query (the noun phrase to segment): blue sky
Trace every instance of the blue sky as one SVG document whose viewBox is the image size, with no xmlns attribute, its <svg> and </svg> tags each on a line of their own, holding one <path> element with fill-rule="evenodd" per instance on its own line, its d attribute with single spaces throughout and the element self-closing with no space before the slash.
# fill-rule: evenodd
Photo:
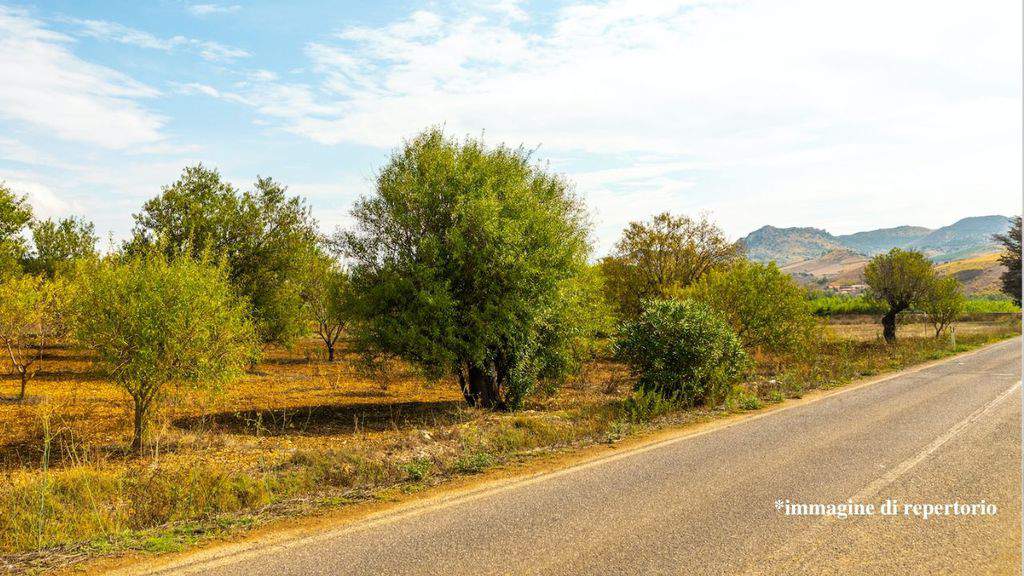
<svg viewBox="0 0 1024 576">
<path fill-rule="evenodd" d="M 202 161 L 244 188 L 259 175 L 272 176 L 308 198 L 325 232 L 346 224 L 352 199 L 371 190 L 374 173 L 403 139 L 432 124 L 443 124 L 450 133 L 537 148 L 536 157 L 573 180 L 593 213 L 598 253 L 606 251 L 626 223 L 662 211 L 710 215 L 734 238 L 765 224 L 819 226 L 836 233 L 903 224 L 939 226 L 968 215 L 1018 213 L 1021 208 L 1021 4 L 1016 0 L 968 4 L 960 2 L 690 1 L 661 0 L 532 2 L 512 0 L 441 2 L 188 2 L 0 2 L 0 180 L 29 197 L 40 216 L 83 215 L 116 239 L 128 234 L 132 214 L 186 165 Z"/>
</svg>

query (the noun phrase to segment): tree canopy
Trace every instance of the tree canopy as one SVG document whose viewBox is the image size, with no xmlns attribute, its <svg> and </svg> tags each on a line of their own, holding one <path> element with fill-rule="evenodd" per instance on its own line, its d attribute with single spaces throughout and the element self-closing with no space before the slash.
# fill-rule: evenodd
<svg viewBox="0 0 1024 576">
<path fill-rule="evenodd" d="M 26 253 L 26 243 L 22 233 L 32 220 L 32 210 L 25 196 L 15 195 L 4 183 L 0 182 L 0 279 L 20 272 L 20 264 Z"/>
<path fill-rule="evenodd" d="M 576 348 L 567 343 L 584 335 L 589 318 L 578 294 L 590 288 L 583 282 L 589 248 L 589 228 L 584 209 L 566 181 L 532 163 L 529 153 L 521 148 L 489 147 L 471 138 L 460 141 L 448 137 L 439 129 L 428 129 L 395 152 L 377 178 L 375 193 L 358 201 L 353 210 L 355 228 L 338 236 L 339 243 L 352 263 L 352 283 L 360 317 L 351 330 L 360 349 L 395 354 L 436 377 L 455 373 L 468 404 L 494 409 L 517 408 L 539 378 L 560 378 L 572 364 L 564 357 Z"/>
<path fill-rule="evenodd" d="M 666 211 L 645 222 L 632 222 L 626 229 L 611 255 L 602 260 L 601 265 L 606 279 L 605 286 L 609 301 L 618 307 L 621 315 L 630 318 L 640 313 L 644 300 L 672 297 L 695 282 L 711 270 L 734 261 L 742 255 L 742 246 L 727 240 L 722 230 L 704 217 L 696 220 L 686 216 L 674 216 Z"/>
<path fill-rule="evenodd" d="M 125 248 L 130 254 L 157 247 L 169 257 L 185 254 L 199 255 L 205 253 L 226 259 L 230 281 L 249 301 L 262 341 L 286 343 L 305 333 L 307 328 L 302 311 L 302 254 L 318 242 L 316 224 L 305 201 L 299 197 L 287 197 L 287 188 L 269 178 L 258 178 L 252 190 L 240 193 L 215 170 L 198 165 L 185 168 L 178 181 L 164 188 L 160 195 L 146 202 L 141 212 L 135 215 L 134 236 Z"/>
<path fill-rule="evenodd" d="M 687 294 L 695 299 L 706 303 L 726 319 L 748 349 L 777 353 L 790 353 L 806 344 L 816 323 L 810 309 L 806 290 L 802 288 L 788 275 L 780 271 L 774 263 L 762 264 L 742 259 L 726 268 L 713 270 L 695 284 Z"/>
<path fill-rule="evenodd" d="M 996 235 L 995 238 L 1004 246 L 1004 251 L 999 260 L 1006 268 L 1001 277 L 1002 291 L 1013 299 L 1017 305 L 1021 306 L 1022 288 L 1021 282 L 1022 268 L 1022 218 L 1018 216 L 1012 220 L 1011 229 L 1005 234 Z"/>
<path fill-rule="evenodd" d="M 966 304 L 966 298 L 960 285 L 954 276 L 934 279 L 926 296 L 921 303 L 921 307 L 926 314 L 935 329 L 935 337 L 938 338 L 944 330 L 958 320 Z"/>
<path fill-rule="evenodd" d="M 887 304 L 888 309 L 882 319 L 884 336 L 887 341 L 896 341 L 896 319 L 898 314 L 923 301 L 928 296 L 935 278 L 931 263 L 922 253 L 894 248 L 890 252 L 873 257 L 866 267 L 864 273 L 866 282 L 869 287 L 871 296 Z"/>
<path fill-rule="evenodd" d="M 34 222 L 30 225 L 33 248 L 26 260 L 24 267 L 27 272 L 35 274 L 44 274 L 51 277 L 61 268 L 78 259 L 96 256 L 96 244 L 98 240 L 92 222 L 72 217 L 56 220 L 50 219 Z"/>
<path fill-rule="evenodd" d="M 79 285 L 76 291 L 76 307 L 89 312 L 78 317 L 76 328 L 79 343 L 95 351 L 96 363 L 104 373 L 127 392 L 132 399 L 135 417 L 132 447 L 137 452 L 142 449 L 147 420 L 151 410 L 160 400 L 168 384 L 212 386 L 237 376 L 256 357 L 255 332 L 244 300 L 237 297 L 227 278 L 227 270 L 189 257 L 168 257 L 156 251 L 127 257 L 111 257 L 83 267 L 78 275 Z"/>
</svg>

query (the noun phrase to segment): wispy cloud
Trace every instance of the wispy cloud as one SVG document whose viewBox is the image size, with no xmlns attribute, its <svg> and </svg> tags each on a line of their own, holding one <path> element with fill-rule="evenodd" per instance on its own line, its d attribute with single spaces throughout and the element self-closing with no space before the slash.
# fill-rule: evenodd
<svg viewBox="0 0 1024 576">
<path fill-rule="evenodd" d="M 744 194 L 774 194 L 778 223 L 817 204 L 818 186 L 850 198 L 874 189 L 885 196 L 896 181 L 915 197 L 942 189 L 953 199 L 952 181 L 971 187 L 969 174 L 1005 174 L 1002 187 L 1019 190 L 1020 176 L 1005 171 L 1006 154 L 1020 154 L 1019 9 L 983 8 L 966 13 L 954 4 L 919 1 L 893 4 L 879 0 L 857 3 L 807 1 L 613 0 L 567 4 L 537 26 L 518 2 L 497 2 L 476 13 L 447 15 L 422 9 L 385 25 L 345 27 L 331 39 L 308 43 L 306 53 L 320 81 L 295 84 L 272 81 L 254 83 L 243 95 L 266 121 L 325 145 L 349 143 L 387 148 L 425 126 L 444 123 L 453 134 L 486 132 L 490 140 L 542 145 L 545 154 L 571 159 L 604 158 L 614 167 L 644 167 L 650 154 L 684 160 L 702 169 L 675 173 L 643 186 L 584 177 L 590 190 L 646 191 L 668 207 L 711 202 L 709 195 L 728 179 L 731 197 L 714 200 L 725 204 Z M 649 202 L 619 203 L 615 219 L 643 216 Z M 748 211 L 734 217 L 733 229 L 756 225 L 769 216 Z M 907 167 L 929 165 L 929 174 L 908 178 Z M 888 218 L 880 206 L 864 220 Z"/>
<path fill-rule="evenodd" d="M 40 129 L 64 139 L 90 143 L 108 148 L 123 148 L 161 140 L 160 130 L 165 119 L 141 107 L 139 100 L 158 96 L 158 91 L 114 70 L 82 60 L 68 50 L 69 37 L 51 30 L 25 12 L 0 6 L 0 87 L 0 117 Z"/>
<path fill-rule="evenodd" d="M 163 38 L 111 21 L 85 19 L 69 19 L 65 21 L 76 27 L 75 34 L 86 37 L 149 49 L 171 52 L 175 50 L 183 50 L 192 52 L 209 61 L 218 62 L 228 62 L 251 56 L 247 51 L 213 41 L 190 38 L 179 35 Z"/>
<path fill-rule="evenodd" d="M 232 5 L 214 4 L 191 4 L 186 7 L 186 10 L 191 14 L 195 16 L 205 16 L 213 14 L 220 14 L 238 12 L 241 8 L 241 6 L 236 4 Z"/>
</svg>

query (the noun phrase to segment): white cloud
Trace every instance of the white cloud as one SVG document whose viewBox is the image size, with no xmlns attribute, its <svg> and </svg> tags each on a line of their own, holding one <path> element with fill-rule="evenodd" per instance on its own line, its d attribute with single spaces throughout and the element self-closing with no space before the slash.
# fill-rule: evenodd
<svg viewBox="0 0 1024 576">
<path fill-rule="evenodd" d="M 450 133 L 487 134 L 489 140 L 542 145 L 542 153 L 567 159 L 560 165 L 580 181 L 580 192 L 607 204 L 612 219 L 665 205 L 740 207 L 721 218 L 736 236 L 764 223 L 850 226 L 899 224 L 911 219 L 935 225 L 966 214 L 1019 206 L 1021 162 L 1021 7 L 1012 3 L 988 4 L 967 9 L 955 2 L 736 1 L 612 0 L 563 6 L 544 27 L 523 28 L 519 18 L 472 15 L 447 18 L 422 10 L 384 26 L 344 28 L 333 41 L 309 43 L 306 50 L 320 83 L 296 85 L 265 81 L 245 95 L 268 121 L 323 144 L 357 143 L 386 149 L 426 126 L 444 123 Z M 690 168 L 638 181 L 599 180 L 604 171 L 582 170 L 596 158 L 609 158 L 613 168 L 654 169 L 666 158 L 687 162 Z M 913 214 L 893 211 L 894 206 L 915 206 Z"/>
<path fill-rule="evenodd" d="M 179 86 L 179 92 L 183 94 L 190 95 L 200 94 L 217 99 L 242 104 L 249 105 L 252 103 L 245 97 L 235 93 L 218 90 L 217 88 L 201 83 L 187 83 Z"/>
<path fill-rule="evenodd" d="M 50 30 L 24 12 L 0 6 L 0 87 L 0 117 L 43 129 L 64 139 L 90 143 L 108 148 L 121 148 L 158 141 L 164 120 L 140 106 L 137 101 L 159 95 L 156 90 L 112 69 L 96 65 L 78 58 L 67 49 L 68 37 Z"/>
<path fill-rule="evenodd" d="M 215 14 L 233 13 L 239 11 L 242 7 L 239 5 L 205 4 L 194 4 L 187 6 L 186 10 L 192 15 L 200 17 Z"/>
<path fill-rule="evenodd" d="M 57 218 L 69 215 L 73 212 L 73 205 L 59 196 L 51 187 L 35 181 L 14 178 L 3 181 L 14 193 L 27 195 L 29 203 L 32 207 L 34 217 L 42 219 Z"/>
<path fill-rule="evenodd" d="M 168 38 L 160 38 L 148 33 L 115 22 L 85 19 L 69 19 L 68 22 L 76 26 L 78 35 L 145 48 L 169 52 L 180 49 L 194 52 L 204 59 L 213 62 L 228 62 L 251 56 L 247 51 L 212 41 L 189 38 L 179 35 Z"/>
</svg>

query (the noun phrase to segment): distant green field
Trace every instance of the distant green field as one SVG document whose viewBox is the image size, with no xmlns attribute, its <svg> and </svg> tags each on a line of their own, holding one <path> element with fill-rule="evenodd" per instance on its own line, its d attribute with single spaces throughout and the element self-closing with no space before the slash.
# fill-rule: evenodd
<svg viewBox="0 0 1024 576">
<path fill-rule="evenodd" d="M 864 296 L 834 295 L 815 294 L 811 296 L 810 301 L 812 312 L 819 316 L 828 316 L 848 314 L 883 314 L 886 310 L 884 303 L 878 302 Z M 968 298 L 963 314 L 1008 313 L 1021 312 L 1020 308 L 1010 299 L 1002 296 L 984 296 Z"/>
</svg>

